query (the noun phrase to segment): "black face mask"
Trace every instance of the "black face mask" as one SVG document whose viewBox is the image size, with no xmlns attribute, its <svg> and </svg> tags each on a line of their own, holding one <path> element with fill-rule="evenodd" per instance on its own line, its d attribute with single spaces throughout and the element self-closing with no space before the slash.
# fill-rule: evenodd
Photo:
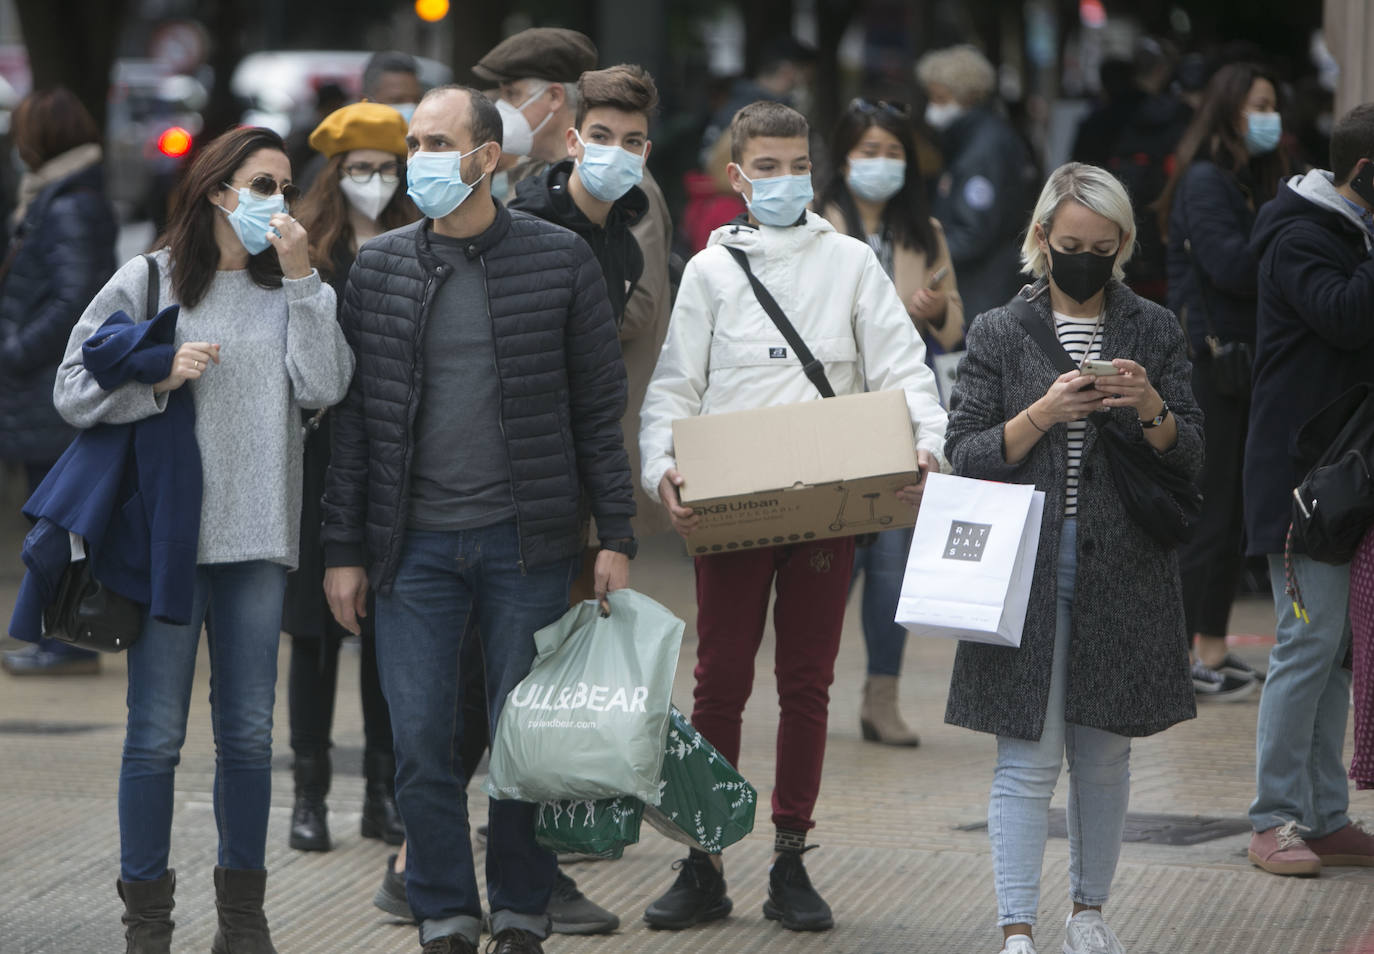
<svg viewBox="0 0 1374 954">
<path fill-rule="evenodd" d="M 1357 174 L 1351 179 L 1350 184 L 1351 189 L 1370 206 L 1374 208 L 1374 161 L 1363 165 Z"/>
<path fill-rule="evenodd" d="M 1051 275 L 1058 288 L 1080 304 L 1085 303 L 1103 289 L 1112 276 L 1116 255 L 1101 255 L 1088 251 L 1069 253 L 1058 250 L 1050 246 Z"/>
</svg>

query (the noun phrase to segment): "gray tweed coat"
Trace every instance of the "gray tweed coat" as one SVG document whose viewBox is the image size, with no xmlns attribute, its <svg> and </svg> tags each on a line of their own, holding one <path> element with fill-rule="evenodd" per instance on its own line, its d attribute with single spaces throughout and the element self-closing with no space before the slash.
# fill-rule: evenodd
<svg viewBox="0 0 1374 954">
<path fill-rule="evenodd" d="M 1038 741 L 1045 721 L 1056 624 L 1056 572 L 1067 463 L 1066 427 L 1054 425 L 1018 466 L 1005 462 L 1003 424 L 1043 395 L 1057 376 L 1054 367 L 1005 305 L 980 315 L 971 327 L 952 398 L 945 453 L 959 476 L 1032 484 L 1047 494 L 1030 600 L 1020 649 L 960 642 L 946 712 L 946 722 L 1001 735 Z M 1078 491 L 1078 561 L 1065 713 L 1066 721 L 1127 736 L 1146 736 L 1196 715 L 1176 553 L 1157 544 L 1129 517 L 1118 495 L 1094 426 L 1088 425 Z M 1174 314 L 1114 281 L 1107 288 L 1101 355 L 1140 362 L 1177 419 L 1178 441 L 1162 458 L 1167 466 L 1195 478 L 1203 465 L 1203 416 L 1192 394 L 1186 342 Z M 1048 292 L 1037 295 L 1033 303 L 1046 322 L 1052 321 Z M 1136 411 L 1120 407 L 1110 412 L 1135 428 Z M 1033 287 L 1038 294 L 1047 287 L 1043 279 Z"/>
</svg>

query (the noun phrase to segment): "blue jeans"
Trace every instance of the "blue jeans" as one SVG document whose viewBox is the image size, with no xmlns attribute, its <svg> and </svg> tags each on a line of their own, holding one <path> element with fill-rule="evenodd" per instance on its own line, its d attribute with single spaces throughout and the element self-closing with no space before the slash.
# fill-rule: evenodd
<svg viewBox="0 0 1374 954">
<path fill-rule="evenodd" d="M 1348 616 L 1350 566 L 1331 566 L 1300 555 L 1292 556 L 1294 569 L 1310 622 L 1298 621 L 1286 593 L 1283 555 L 1268 556 L 1276 613 L 1276 643 L 1271 652 L 1257 723 L 1257 795 L 1248 812 L 1255 831 L 1264 831 L 1294 821 L 1310 829 L 1310 838 L 1325 837 L 1349 824 L 1347 782 L 1343 762 L 1343 748 L 1351 686 L 1351 673 L 1341 666 L 1353 635 Z"/>
<path fill-rule="evenodd" d="M 863 573 L 861 615 L 867 654 L 867 671 L 870 676 L 900 676 L 907 634 L 905 628 L 895 622 L 895 617 L 914 528 L 881 531 L 872 545 L 855 549 L 854 572 L 856 579 L 861 569 Z"/>
<path fill-rule="evenodd" d="M 179 626 L 147 619 L 139 640 L 128 650 L 128 718 L 118 796 L 121 843 L 121 878 L 126 881 L 156 880 L 167 871 L 173 811 L 174 774 L 184 742 L 202 623 L 206 629 L 211 665 L 210 701 L 216 750 L 216 768 L 213 799 L 218 834 L 220 867 L 263 870 L 270 798 L 271 741 L 281 613 L 287 573 L 285 566 L 261 561 L 198 566 L 190 622 Z"/>
<path fill-rule="evenodd" d="M 1061 529 L 1057 587 L 1057 619 L 1052 676 L 1044 726 L 1039 742 L 999 736 L 997 762 L 989 807 L 989 830 L 992 846 L 999 925 L 1036 924 L 1044 850 L 1048 835 L 1048 808 L 1066 754 L 1070 773 L 1067 820 L 1070 849 L 1070 885 L 1072 901 L 1088 906 L 1101 906 L 1107 899 L 1119 856 L 1129 795 L 1130 739 L 1098 729 L 1066 723 L 1064 718 L 1073 604 L 1077 568 L 1076 520 L 1069 518 Z"/>
<path fill-rule="evenodd" d="M 377 654 L 382 685 L 392 719 L 397 772 L 395 796 L 409 836 L 406 875 L 407 897 L 420 926 L 422 944 L 447 935 L 461 935 L 476 945 L 481 927 L 481 902 L 470 843 L 464 775 L 460 756 L 464 682 L 459 653 L 466 633 L 477 633 L 485 665 L 489 725 L 495 727 L 509 691 L 528 674 L 536 654 L 533 633 L 560 618 L 568 608 L 569 588 L 581 557 L 522 572 L 515 523 L 449 532 L 408 531 L 392 589 L 377 596 Z M 495 799 L 490 804 L 486 875 L 494 932 L 516 927 L 546 938 L 549 926 L 546 912 L 556 873 L 555 856 L 535 843 L 535 804 Z"/>
</svg>

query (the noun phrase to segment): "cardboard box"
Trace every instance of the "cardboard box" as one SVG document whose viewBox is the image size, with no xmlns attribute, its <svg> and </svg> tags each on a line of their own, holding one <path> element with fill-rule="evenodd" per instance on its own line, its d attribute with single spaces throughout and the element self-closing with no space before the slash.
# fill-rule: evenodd
<svg viewBox="0 0 1374 954">
<path fill-rule="evenodd" d="M 895 491 L 919 480 L 916 450 L 904 392 L 886 391 L 845 396 L 790 405 L 686 418 L 673 422 L 676 464 L 684 479 L 681 499 L 703 516 L 700 524 L 687 540 L 688 552 L 698 555 L 872 532 L 914 525 L 916 511 L 896 498 Z"/>
</svg>

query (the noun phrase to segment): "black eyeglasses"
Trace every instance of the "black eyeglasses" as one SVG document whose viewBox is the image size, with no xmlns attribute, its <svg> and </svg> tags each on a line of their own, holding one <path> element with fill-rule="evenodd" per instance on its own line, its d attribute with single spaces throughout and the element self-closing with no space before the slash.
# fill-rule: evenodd
<svg viewBox="0 0 1374 954">
<path fill-rule="evenodd" d="M 353 181 L 358 184 L 365 184 L 371 180 L 374 175 L 380 176 L 381 181 L 386 184 L 393 184 L 399 180 L 402 170 L 402 164 L 397 161 L 390 161 L 377 165 L 364 162 L 353 163 L 342 167 L 342 171 Z"/>
<path fill-rule="evenodd" d="M 268 198 L 278 193 L 282 195 L 285 204 L 288 209 L 300 198 L 301 193 L 298 187 L 290 183 L 279 185 L 275 179 L 267 175 L 260 175 L 252 178 L 246 186 L 255 195 L 262 198 Z M 238 187 L 229 182 L 225 182 L 223 186 L 237 191 Z"/>
<path fill-rule="evenodd" d="M 864 114 L 870 114 L 885 112 L 905 119 L 910 117 L 911 111 L 909 104 L 883 100 L 871 101 L 861 97 L 852 100 L 849 105 L 849 111 Z"/>
</svg>

